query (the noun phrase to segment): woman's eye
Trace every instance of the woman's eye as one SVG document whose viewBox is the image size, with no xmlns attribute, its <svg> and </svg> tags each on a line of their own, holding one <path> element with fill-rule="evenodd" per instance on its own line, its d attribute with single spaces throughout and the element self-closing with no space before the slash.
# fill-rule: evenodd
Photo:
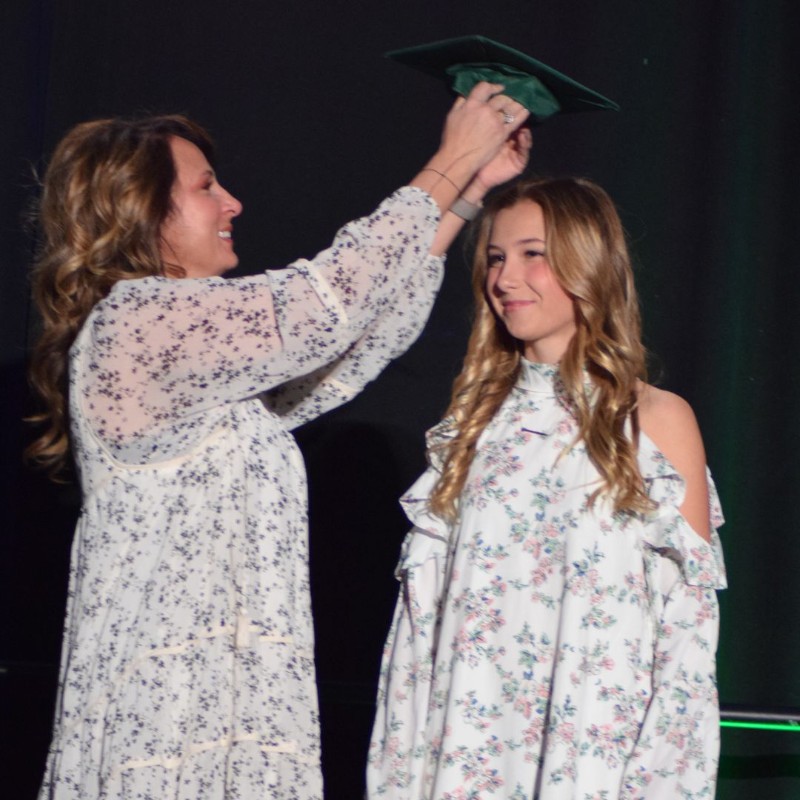
<svg viewBox="0 0 800 800">
<path fill-rule="evenodd" d="M 499 254 L 490 254 L 487 259 L 487 265 L 490 267 L 497 266 L 503 262 L 503 256 Z"/>
<path fill-rule="evenodd" d="M 529 250 L 525 251 L 526 258 L 544 257 L 544 252 L 540 250 Z"/>
</svg>

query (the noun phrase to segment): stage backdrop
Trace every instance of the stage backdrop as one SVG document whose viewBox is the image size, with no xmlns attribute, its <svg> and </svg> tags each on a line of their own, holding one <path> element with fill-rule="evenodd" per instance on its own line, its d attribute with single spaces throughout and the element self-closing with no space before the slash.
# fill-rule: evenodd
<svg viewBox="0 0 800 800">
<path fill-rule="evenodd" d="M 381 58 L 389 49 L 478 32 L 527 51 L 620 102 L 621 112 L 559 118 L 536 132 L 531 174 L 583 174 L 605 185 L 621 209 L 635 255 L 654 380 L 688 398 L 698 415 L 728 521 L 722 532 L 731 588 L 722 595 L 721 696 L 723 703 L 800 708 L 795 656 L 800 652 L 800 560 L 798 490 L 800 385 L 795 358 L 800 345 L 798 227 L 798 85 L 793 4 L 787 0 L 609 0 L 605 2 L 509 0 L 392 0 L 271 3 L 264 0 L 19 0 L 0 9 L 0 86 L 4 112 L 0 136 L 0 341 L 3 518 L 0 542 L 2 628 L 3 788 L 22 800 L 34 796 L 48 739 L 56 678 L 71 531 L 79 507 L 75 487 L 54 487 L 22 468 L 23 416 L 30 407 L 23 376 L 25 352 L 36 323 L 29 312 L 27 274 L 34 240 L 21 229 L 25 204 L 36 195 L 32 173 L 68 126 L 90 117 L 144 112 L 185 111 L 211 129 L 220 144 L 222 181 L 245 203 L 236 238 L 243 274 L 281 265 L 324 248 L 339 224 L 366 212 L 414 173 L 435 148 L 449 96 L 436 82 Z M 397 590 L 392 573 L 406 525 L 395 500 L 423 468 L 423 431 L 440 417 L 463 351 L 469 323 L 468 277 L 457 245 L 432 319 L 420 342 L 355 402 L 300 432 L 311 481 L 312 560 L 327 797 L 359 797 L 380 650 Z M 792 733 L 724 732 L 719 799 L 796 798 L 800 787 L 800 739 Z"/>
</svg>

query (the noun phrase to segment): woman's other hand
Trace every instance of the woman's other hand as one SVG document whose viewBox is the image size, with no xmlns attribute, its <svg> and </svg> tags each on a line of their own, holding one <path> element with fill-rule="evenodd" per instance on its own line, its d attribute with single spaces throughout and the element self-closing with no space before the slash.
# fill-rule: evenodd
<svg viewBox="0 0 800 800">
<path fill-rule="evenodd" d="M 487 192 L 497 186 L 521 175 L 524 171 L 529 161 L 532 144 L 532 135 L 530 129 L 526 127 L 519 127 L 506 139 L 494 158 L 480 169 L 471 183 L 463 193 L 464 198 L 473 203 L 479 203 Z"/>
<path fill-rule="evenodd" d="M 448 209 L 457 196 L 473 181 L 477 173 L 489 164 L 497 161 L 484 177 L 490 181 L 508 173 L 507 181 L 517 173 L 512 172 L 526 159 L 531 145 L 515 135 L 528 116 L 528 112 L 522 105 L 501 93 L 503 86 L 480 81 L 466 97 L 457 99 L 446 117 L 440 148 L 410 184 L 427 190 L 443 210 Z"/>
</svg>

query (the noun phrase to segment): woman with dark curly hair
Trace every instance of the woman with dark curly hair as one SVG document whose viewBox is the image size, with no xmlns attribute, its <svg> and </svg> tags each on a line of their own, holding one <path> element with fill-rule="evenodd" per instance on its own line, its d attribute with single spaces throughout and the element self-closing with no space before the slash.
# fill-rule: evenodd
<svg viewBox="0 0 800 800">
<path fill-rule="evenodd" d="M 59 696 L 53 738 L 41 798 L 158 798 L 322 798 L 308 575 L 305 468 L 289 430 L 350 398 L 418 336 L 441 280 L 442 255 L 464 221 L 450 209 L 479 201 L 488 188 L 519 174 L 527 161 L 531 134 L 517 130 L 528 114 L 495 84 L 481 83 L 448 114 L 440 148 L 418 176 L 370 215 L 343 227 L 328 250 L 278 271 L 227 280 L 220 276 L 237 264 L 232 229 L 243 206 L 218 182 L 210 138 L 198 125 L 181 116 L 87 122 L 70 131 L 55 150 L 44 180 L 40 219 L 44 238 L 33 289 L 45 325 L 32 362 L 32 380 L 45 401 L 44 430 L 28 454 L 54 473 L 73 456 L 84 496 L 73 551 Z"/>
<path fill-rule="evenodd" d="M 719 746 L 715 661 L 718 627 L 717 590 L 726 585 L 717 528 L 722 520 L 697 424 L 689 405 L 677 396 L 647 384 L 637 296 L 622 226 L 611 199 L 599 187 L 581 178 L 518 182 L 490 199 L 479 226 L 473 276 L 476 316 L 466 356 L 445 419 L 429 433 L 429 469 L 402 500 L 414 528 L 405 541 L 398 574 L 403 586 L 385 651 L 368 773 L 369 797 L 438 800 L 496 797 L 517 800 L 713 798 Z"/>
</svg>

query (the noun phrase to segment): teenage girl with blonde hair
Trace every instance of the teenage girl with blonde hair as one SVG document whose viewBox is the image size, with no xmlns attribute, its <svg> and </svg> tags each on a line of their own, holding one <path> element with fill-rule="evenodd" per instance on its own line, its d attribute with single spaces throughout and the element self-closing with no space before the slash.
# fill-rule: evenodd
<svg viewBox="0 0 800 800">
<path fill-rule="evenodd" d="M 639 309 L 623 229 L 612 201 L 602 189 L 582 178 L 517 182 L 490 199 L 478 229 L 473 278 L 476 316 L 466 355 L 445 419 L 429 433 L 429 468 L 402 500 L 413 527 L 405 542 L 398 573 L 402 589 L 385 650 L 368 772 L 369 797 L 439 800 L 486 797 L 550 800 L 713 797 L 719 748 L 715 661 L 718 627 L 716 591 L 726 584 L 717 531 L 722 519 L 694 415 L 685 400 L 645 383 L 645 351 L 641 343 Z"/>
</svg>

